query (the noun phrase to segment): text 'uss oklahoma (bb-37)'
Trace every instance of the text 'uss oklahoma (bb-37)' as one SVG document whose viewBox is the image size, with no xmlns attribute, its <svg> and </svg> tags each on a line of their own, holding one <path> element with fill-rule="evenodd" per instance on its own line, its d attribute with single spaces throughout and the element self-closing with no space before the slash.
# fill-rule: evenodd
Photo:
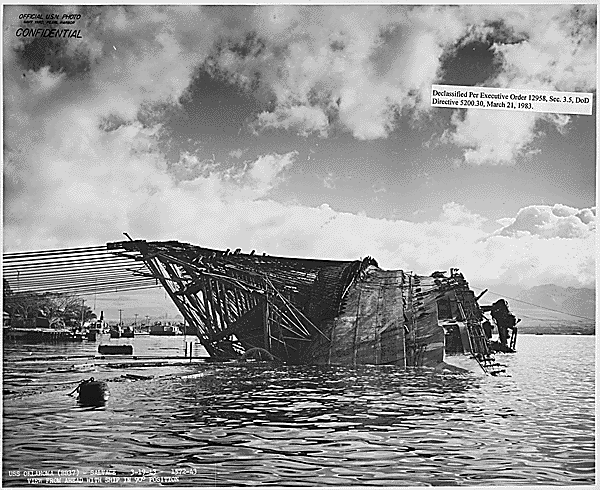
<svg viewBox="0 0 600 490">
<path fill-rule="evenodd" d="M 431 100 L 431 107 L 438 107 L 469 109 L 474 108 L 479 109 L 528 111 L 532 112 L 592 115 L 593 93 L 588 93 L 517 89 L 447 85 L 432 85 Z"/>
<path fill-rule="evenodd" d="M 134 468 L 124 469 L 118 472 L 114 469 L 90 468 L 81 470 L 77 468 L 63 469 L 8 469 L 8 476 L 12 478 L 22 478 L 22 486 L 44 486 L 102 484 L 124 486 L 132 485 L 137 486 L 144 484 L 168 484 L 180 483 L 187 477 L 191 477 L 199 473 L 195 466 L 182 466 L 158 470 L 154 468 Z"/>
</svg>

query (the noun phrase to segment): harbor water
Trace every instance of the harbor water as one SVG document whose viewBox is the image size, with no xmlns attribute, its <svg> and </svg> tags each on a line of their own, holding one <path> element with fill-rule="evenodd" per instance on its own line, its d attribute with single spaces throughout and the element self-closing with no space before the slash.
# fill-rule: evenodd
<svg viewBox="0 0 600 490">
<path fill-rule="evenodd" d="M 477 373 L 461 375 L 383 367 L 291 367 L 262 364 L 171 363 L 168 367 L 96 364 L 87 372 L 72 371 L 73 363 L 95 363 L 91 360 L 27 361 L 27 357 L 94 355 L 99 342 L 47 345 L 4 344 L 3 486 L 148 486 L 375 485 L 379 486 L 466 485 L 588 485 L 595 484 L 594 406 L 595 336 L 521 335 L 517 354 L 496 355 L 511 376 L 493 377 Z M 104 407 L 80 407 L 69 394 L 81 379 L 92 377 L 109 382 L 110 399 Z M 184 356 L 184 338 L 140 336 L 130 340 L 137 355 Z"/>
</svg>

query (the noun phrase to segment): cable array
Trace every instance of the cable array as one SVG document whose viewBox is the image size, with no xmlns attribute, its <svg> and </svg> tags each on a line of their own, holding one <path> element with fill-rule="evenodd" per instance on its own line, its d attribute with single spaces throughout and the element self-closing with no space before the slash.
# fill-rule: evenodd
<svg viewBox="0 0 600 490">
<path fill-rule="evenodd" d="M 8 285 L 13 293 L 41 293 L 90 294 L 106 294 L 124 291 L 157 288 L 161 286 L 143 262 L 132 261 L 133 256 L 127 256 L 124 249 L 109 250 L 104 246 L 99 246 L 10 253 L 3 254 L 3 275 L 5 286 Z M 505 298 L 542 309 L 590 321 L 595 321 L 590 318 L 542 306 L 489 291 Z"/>
<path fill-rule="evenodd" d="M 489 290 L 488 292 L 509 300 L 535 307 L 541 309 L 554 312 L 563 314 L 569 316 L 594 322 L 595 320 L 591 318 L 575 314 L 570 313 L 556 309 L 551 308 L 538 305 L 525 301 L 514 298 Z M 538 320 L 545 320 L 541 319 L 532 317 L 528 317 L 525 315 L 520 315 L 528 318 Z M 470 286 L 474 289 L 483 290 L 483 288 L 472 286 Z"/>
<path fill-rule="evenodd" d="M 13 293 L 25 294 L 29 293 L 100 294 L 105 294 L 142 289 L 156 288 L 161 286 L 155 279 L 148 277 L 149 271 L 143 262 L 135 262 L 130 258 L 114 254 L 120 250 L 107 251 L 106 246 L 89 247 L 9 253 L 3 254 L 3 271 L 4 287 L 8 286 Z"/>
</svg>

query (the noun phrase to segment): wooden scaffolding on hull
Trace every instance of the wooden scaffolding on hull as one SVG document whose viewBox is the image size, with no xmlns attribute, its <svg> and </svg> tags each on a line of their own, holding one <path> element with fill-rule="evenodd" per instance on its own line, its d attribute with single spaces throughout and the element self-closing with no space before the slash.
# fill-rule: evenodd
<svg viewBox="0 0 600 490">
<path fill-rule="evenodd" d="M 144 262 L 150 273 L 144 273 L 160 282 L 211 357 L 220 358 L 237 357 L 253 349 L 264 349 L 277 359 L 293 363 L 303 363 L 310 343 L 319 337 L 329 339 L 318 326 L 328 319 L 335 317 L 343 294 L 363 270 L 375 261 L 370 258 L 360 261 L 338 261 L 290 258 L 241 253 L 239 249 L 233 252 L 209 249 L 178 242 L 150 242 L 134 240 L 107 244 L 107 248 L 117 255 Z"/>
</svg>

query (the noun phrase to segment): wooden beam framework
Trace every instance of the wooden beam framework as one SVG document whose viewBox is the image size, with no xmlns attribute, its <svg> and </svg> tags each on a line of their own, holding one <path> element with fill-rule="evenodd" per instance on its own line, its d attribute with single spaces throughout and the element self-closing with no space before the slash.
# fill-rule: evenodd
<svg viewBox="0 0 600 490">
<path fill-rule="evenodd" d="M 214 250 L 176 242 L 129 241 L 108 244 L 107 248 L 119 256 L 144 262 L 149 272 L 145 275 L 159 281 L 211 356 L 220 358 L 235 357 L 250 349 L 257 348 L 264 349 L 277 358 L 290 362 L 299 362 L 307 345 L 315 338 L 331 339 L 318 327 L 323 318 L 336 314 L 341 297 L 363 268 L 375 262 L 369 258 L 363 261 L 335 261 L 278 257 Z M 319 279 L 325 270 L 340 283 L 331 291 L 324 291 Z M 316 299 L 322 303 L 320 311 L 311 311 Z"/>
</svg>

